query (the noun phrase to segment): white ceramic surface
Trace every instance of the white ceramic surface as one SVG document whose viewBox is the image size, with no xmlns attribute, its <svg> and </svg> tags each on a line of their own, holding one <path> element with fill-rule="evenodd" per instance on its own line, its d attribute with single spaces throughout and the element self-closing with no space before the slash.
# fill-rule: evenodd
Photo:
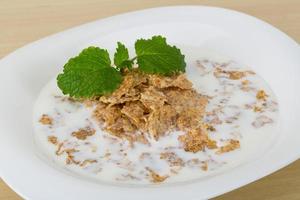
<svg viewBox="0 0 300 200">
<path fill-rule="evenodd" d="M 150 9 L 124 14 L 86 24 L 51 36 L 28 45 L 12 53 L 0 61 L 0 90 L 2 94 L 0 101 L 0 154 L 1 158 L 0 175 L 14 190 L 26 199 L 41 200 L 47 200 L 60 199 L 64 200 L 97 199 L 155 199 L 203 199 L 212 197 L 242 186 L 271 173 L 299 158 L 300 154 L 300 136 L 298 132 L 297 121 L 300 117 L 299 89 L 300 81 L 298 77 L 300 73 L 300 49 L 298 44 L 287 36 L 273 27 L 253 17 L 234 11 L 219 8 L 194 6 L 181 6 Z M 101 184 L 78 178 L 65 173 L 40 158 L 33 139 L 32 114 L 33 105 L 42 87 L 60 71 L 68 58 L 75 55 L 83 48 L 90 45 L 95 45 L 107 48 L 111 51 L 115 48 L 116 41 L 124 41 L 128 46 L 132 46 L 136 38 L 143 37 L 149 37 L 156 34 L 161 34 L 167 37 L 169 42 L 197 52 L 210 51 L 225 55 L 251 67 L 267 81 L 277 96 L 280 108 L 281 122 L 281 130 L 276 142 L 267 149 L 262 151 L 261 155 L 233 169 L 189 183 L 146 187 L 120 186 Z"/>
</svg>

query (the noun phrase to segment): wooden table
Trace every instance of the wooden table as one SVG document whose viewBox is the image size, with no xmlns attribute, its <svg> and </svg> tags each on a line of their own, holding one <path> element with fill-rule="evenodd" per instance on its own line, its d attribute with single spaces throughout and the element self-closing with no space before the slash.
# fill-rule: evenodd
<svg viewBox="0 0 300 200">
<path fill-rule="evenodd" d="M 53 33 L 61 31 L 80 24 L 120 13 L 147 8 L 161 6 L 189 4 L 193 4 L 217 6 L 233 9 L 244 12 L 257 17 L 266 21 L 285 32 L 300 43 L 300 0 L 84 0 L 18 0 L 0 0 L 0 58 L 20 47 L 28 43 Z M 300 200 L 300 159 L 289 166 L 267 177 L 236 190 L 214 199 L 217 200 L 259 200 L 263 199 L 282 200 Z M 21 198 L 16 194 L 2 181 L 0 181 L 0 200 L 20 200 Z"/>
</svg>

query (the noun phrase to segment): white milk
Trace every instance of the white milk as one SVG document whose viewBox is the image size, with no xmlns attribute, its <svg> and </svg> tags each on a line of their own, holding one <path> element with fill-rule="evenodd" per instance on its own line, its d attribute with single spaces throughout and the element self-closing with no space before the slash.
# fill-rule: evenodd
<svg viewBox="0 0 300 200">
<path fill-rule="evenodd" d="M 88 108 L 77 102 L 71 102 L 62 95 L 56 84 L 56 80 L 52 80 L 42 91 L 36 103 L 34 115 L 35 139 L 40 151 L 48 158 L 63 169 L 78 175 L 100 181 L 112 183 L 141 184 L 151 184 L 148 171 L 144 168 L 150 168 L 159 174 L 170 176 L 163 183 L 179 182 L 198 179 L 217 174 L 237 167 L 256 158 L 267 150 L 274 141 L 277 135 L 279 127 L 278 118 L 278 110 L 275 97 L 271 90 L 261 77 L 257 75 L 250 75 L 240 80 L 233 80 L 226 78 L 216 78 L 213 73 L 217 64 L 213 62 L 198 62 L 194 61 L 188 63 L 187 76 L 193 83 L 195 88 L 200 93 L 212 97 L 206 111 L 210 111 L 220 106 L 224 107 L 218 116 L 222 123 L 214 126 L 217 130 L 208 135 L 217 141 L 218 146 L 225 145 L 228 139 L 240 140 L 241 147 L 233 151 L 219 155 L 215 154 L 216 150 L 207 150 L 195 153 L 185 152 L 177 139 L 183 132 L 175 132 L 160 138 L 158 142 L 148 137 L 151 145 L 137 144 L 132 148 L 128 143 L 101 130 L 98 124 L 91 117 L 93 108 Z M 74 155 L 75 161 L 82 161 L 86 159 L 96 160 L 96 163 L 90 163 L 82 167 L 74 164 L 66 165 L 66 153 L 59 156 L 55 154 L 57 147 L 47 141 L 47 136 L 56 136 L 60 142 L 64 142 L 64 148 L 74 148 L 78 150 Z M 256 92 L 262 89 L 268 94 L 267 105 L 263 113 L 255 112 L 251 109 L 246 109 L 244 105 L 256 103 Z M 160 152 L 173 151 L 186 163 L 183 168 L 170 167 L 165 160 L 160 159 Z M 72 132 L 88 126 L 95 129 L 96 133 L 85 140 L 80 140 L 71 136 Z M 244 71 L 249 69 L 234 62 L 225 59 L 225 63 L 229 63 L 223 70 L 235 70 Z M 273 121 L 258 128 L 254 127 L 252 123 L 262 114 Z M 42 125 L 39 120 L 44 113 L 54 118 L 53 126 Z M 252 90 L 248 92 L 241 90 L 241 80 L 249 79 Z M 191 164 L 191 159 L 199 159 L 199 164 Z M 149 153 L 144 159 L 139 159 L 142 153 Z M 207 163 L 208 170 L 202 170 L 203 164 Z M 224 58 L 214 58 L 214 60 L 224 61 Z M 205 117 L 206 122 L 210 122 L 211 118 Z"/>
</svg>

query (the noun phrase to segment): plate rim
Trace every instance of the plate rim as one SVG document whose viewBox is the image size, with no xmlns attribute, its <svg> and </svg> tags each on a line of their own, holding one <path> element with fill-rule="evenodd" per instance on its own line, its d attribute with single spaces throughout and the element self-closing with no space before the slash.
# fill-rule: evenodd
<svg viewBox="0 0 300 200">
<path fill-rule="evenodd" d="M 188 6 L 174 6 L 158 7 L 130 12 L 120 14 L 94 21 L 81 25 L 66 30 L 43 38 L 26 45 L 3 57 L 0 61 L 0 66 L 5 62 L 21 53 L 28 48 L 30 48 L 34 45 L 52 38 L 58 37 L 72 31 L 76 31 L 95 24 L 100 23 L 107 20 L 113 20 L 131 15 L 141 14 L 145 12 L 160 11 L 166 10 L 170 10 L 183 9 L 196 9 L 200 8 L 211 9 L 216 9 L 241 15 L 253 18 L 253 20 L 257 21 L 261 23 L 268 28 L 271 29 L 279 34 L 284 37 L 285 40 L 291 40 L 289 41 L 298 45 L 296 41 L 285 34 L 275 27 L 257 18 L 241 12 L 229 9 L 217 7 L 193 5 Z M 300 158 L 300 152 L 296 153 L 291 156 L 283 162 L 278 162 L 276 166 L 277 167 L 269 168 L 266 173 L 265 171 L 260 171 L 257 176 L 251 178 L 246 181 L 243 181 L 236 184 L 231 184 L 230 187 L 227 187 L 222 190 L 219 190 L 219 192 L 211 193 L 212 194 L 206 198 L 219 195 L 237 188 L 252 182 L 270 174 L 278 170 L 296 160 Z M 20 187 L 15 187 L 15 185 L 11 179 L 6 177 L 4 173 L 0 169 L 1 177 L 2 179 L 21 196 L 25 198 L 30 196 L 24 194 L 19 188 Z"/>
</svg>

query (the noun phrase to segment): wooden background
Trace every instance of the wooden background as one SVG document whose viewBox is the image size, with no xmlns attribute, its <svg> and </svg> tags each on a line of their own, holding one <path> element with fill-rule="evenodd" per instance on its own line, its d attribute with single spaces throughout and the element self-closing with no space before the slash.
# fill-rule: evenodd
<svg viewBox="0 0 300 200">
<path fill-rule="evenodd" d="M 207 5 L 216 6 L 233 9 L 247 13 L 266 21 L 285 32 L 300 43 L 300 0 L 126 0 L 25 0 L 0 0 L 0 58 L 20 47 L 26 44 L 48 35 L 88 22 L 120 13 L 147 8 L 161 6 L 191 4 Z M 280 200 L 300 200 L 300 159 L 289 166 L 273 174 L 239 189 L 228 193 L 214 199 L 217 200 L 259 200 L 263 199 Z M 4 182 L 0 180 L 0 200 L 20 200 L 21 198 L 10 189 Z"/>
</svg>

